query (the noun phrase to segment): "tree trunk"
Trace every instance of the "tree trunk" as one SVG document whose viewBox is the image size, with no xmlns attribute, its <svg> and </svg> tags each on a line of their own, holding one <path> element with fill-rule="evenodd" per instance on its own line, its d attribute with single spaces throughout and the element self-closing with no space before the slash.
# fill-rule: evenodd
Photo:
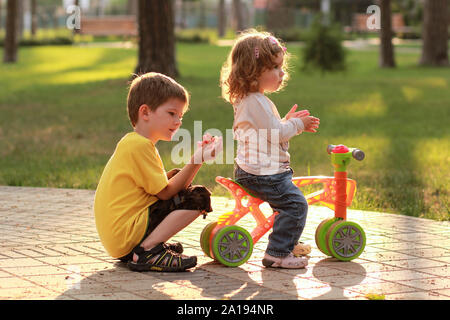
<svg viewBox="0 0 450 320">
<path fill-rule="evenodd" d="M 391 68 L 395 67 L 394 52 L 392 41 L 392 29 L 391 6 L 391 0 L 380 0 L 381 17 L 380 32 L 380 56 L 379 63 L 380 67 L 385 68 Z"/>
<path fill-rule="evenodd" d="M 6 29 L 6 33 L 4 43 L 4 54 L 3 61 L 6 63 L 13 63 L 17 61 L 18 41 L 18 34 L 17 36 L 19 22 L 18 15 L 19 12 L 18 7 L 18 2 L 15 0 L 8 0 L 7 3 Z"/>
<path fill-rule="evenodd" d="M 35 37 L 36 35 L 38 23 L 37 18 L 37 0 L 31 0 L 31 33 L 32 37 Z"/>
<path fill-rule="evenodd" d="M 267 1 L 266 6 L 266 25 L 268 30 L 274 32 L 284 29 L 289 28 L 294 26 L 295 22 L 295 11 L 293 6 L 293 2 L 288 0 L 281 0 L 277 1 Z"/>
<path fill-rule="evenodd" d="M 199 3 L 199 17 L 198 28 L 203 29 L 206 27 L 206 5 L 204 0 L 200 0 Z"/>
<path fill-rule="evenodd" d="M 2 5 L 3 1 L 1 0 L 0 1 L 0 31 L 2 28 Z"/>
<path fill-rule="evenodd" d="M 226 19 L 225 4 L 225 0 L 219 0 L 218 9 L 217 8 L 218 18 L 218 34 L 219 38 L 221 38 L 225 36 L 226 28 Z"/>
<path fill-rule="evenodd" d="M 174 78 L 178 76 L 178 71 L 176 66 L 175 53 L 174 16 L 172 0 L 167 1 L 153 0 L 139 0 L 138 9 L 139 50 L 138 51 L 138 63 L 135 69 L 136 74 L 151 72 L 158 72 Z"/>
<path fill-rule="evenodd" d="M 235 22 L 235 28 L 236 33 L 237 33 L 244 30 L 245 28 L 243 12 L 242 4 L 240 0 L 233 0 L 233 10 Z"/>
<path fill-rule="evenodd" d="M 17 1 L 17 20 L 18 18 L 17 27 L 16 36 L 19 42 L 23 38 L 24 28 L 24 1 Z"/>
<path fill-rule="evenodd" d="M 449 14 L 447 0 L 425 0 L 424 7 L 424 20 L 422 34 L 423 43 L 422 54 L 420 61 L 420 65 L 445 66 L 449 66 L 448 51 L 448 34 Z"/>
<path fill-rule="evenodd" d="M 181 1 L 180 16 L 181 14 L 180 21 L 180 27 L 181 29 L 185 29 L 187 26 L 187 4 L 185 0 L 179 0 Z"/>
</svg>

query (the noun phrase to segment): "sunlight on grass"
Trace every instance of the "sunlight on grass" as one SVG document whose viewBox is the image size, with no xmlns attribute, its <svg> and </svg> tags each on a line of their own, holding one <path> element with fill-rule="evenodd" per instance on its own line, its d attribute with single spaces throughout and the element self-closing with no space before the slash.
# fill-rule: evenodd
<svg viewBox="0 0 450 320">
<path fill-rule="evenodd" d="M 84 51 L 78 49 L 76 53 L 76 57 L 73 56 L 73 53 L 69 55 L 67 53 L 67 48 L 62 47 L 57 49 L 50 47 L 45 47 L 40 50 L 33 51 L 32 61 L 39 61 L 39 63 L 33 63 L 29 69 L 29 72 L 36 73 L 44 73 L 65 72 L 83 67 L 91 71 L 91 67 L 101 62 L 101 60 L 104 55 L 104 50 L 99 50 L 96 48 L 91 51 L 83 50 Z M 68 56 L 65 60 L 64 56 Z"/>
<path fill-rule="evenodd" d="M 114 69 L 110 68 L 112 69 L 99 70 L 95 73 L 88 71 L 79 71 L 69 72 L 62 74 L 52 76 L 48 77 L 46 82 L 50 84 L 79 84 L 98 81 L 116 79 L 121 79 L 125 77 L 130 74 L 124 74 L 122 70 L 118 69 Z"/>
<path fill-rule="evenodd" d="M 110 49 L 104 48 L 90 48 L 87 50 L 83 48 L 75 48 L 71 55 L 67 55 L 67 48 L 60 48 L 59 50 L 43 48 L 43 50 L 35 53 L 32 59 L 40 61 L 40 63 L 34 63 L 28 72 L 45 75 L 40 81 L 40 83 L 57 84 L 80 84 L 90 82 L 105 80 L 126 78 L 131 75 L 131 71 L 125 72 L 129 66 L 134 64 L 136 60 L 136 56 L 128 56 L 119 55 Z M 92 72 L 92 66 L 96 66 L 96 72 Z M 63 56 L 67 56 L 66 60 Z M 77 55 L 74 58 L 73 54 Z"/>
<path fill-rule="evenodd" d="M 448 87 L 448 83 L 446 79 L 439 77 L 425 77 L 427 78 L 419 79 L 415 79 L 415 81 L 418 85 L 422 85 L 440 88 L 444 88 Z"/>
<path fill-rule="evenodd" d="M 450 133 L 448 123 L 450 97 L 448 87 L 450 76 L 447 69 L 417 67 L 418 54 L 396 52 L 398 67 L 394 70 L 378 69 L 378 51 L 349 51 L 349 71 L 330 74 L 307 73 L 300 71 L 300 48 L 290 44 L 289 49 L 293 55 L 289 85 L 281 92 L 270 96 L 277 106 L 282 117 L 296 103 L 322 120 L 318 133 L 305 133 L 291 139 L 289 151 L 295 175 L 334 175 L 326 149 L 327 144 L 344 144 L 362 149 L 367 155 L 363 162 L 352 161 L 348 169 L 348 177 L 357 181 L 358 189 L 351 208 L 398 213 L 441 220 L 449 220 L 449 189 Z M 53 46 L 49 47 L 20 48 L 18 64 L 0 65 L 0 184 L 13 185 L 95 189 L 101 173 L 117 143 L 124 134 L 132 130 L 126 114 L 126 101 L 128 80 L 137 62 L 137 49 L 118 48 Z M 229 48 L 202 44 L 178 43 L 177 48 L 177 60 L 180 73 L 179 81 L 192 94 L 190 110 L 184 117 L 182 128 L 192 131 L 194 121 L 202 121 L 202 131 L 217 127 L 223 134 L 233 124 L 233 109 L 220 98 L 219 73 Z M 213 180 L 217 175 L 233 177 L 233 164 L 205 164 L 194 179 L 194 184 L 204 184 L 216 195 L 228 195 L 226 190 Z M 171 153 L 177 142 L 160 142 L 158 148 L 166 169 L 183 166 L 172 162 Z"/>
<path fill-rule="evenodd" d="M 386 114 L 387 110 L 387 106 L 383 99 L 382 94 L 378 93 L 372 93 L 362 100 L 354 101 L 354 102 L 336 106 L 336 112 L 341 112 L 346 114 L 350 116 L 359 117 L 368 117 L 366 116 L 375 117 L 380 117 Z"/>
<path fill-rule="evenodd" d="M 414 156 L 418 179 L 422 180 L 422 184 L 430 187 L 423 189 L 423 194 L 425 205 L 430 208 L 430 211 L 434 212 L 436 217 L 440 220 L 447 220 L 450 213 L 450 205 L 448 201 L 450 186 L 450 176 L 442 174 L 442 168 L 447 167 L 450 162 L 450 141 L 447 136 L 443 138 L 426 138 L 415 141 Z M 422 216 L 429 218 L 428 212 L 423 212 Z"/>
<path fill-rule="evenodd" d="M 408 102 L 412 102 L 422 97 L 423 96 L 423 92 L 417 88 L 406 86 L 402 86 L 401 90 L 403 95 Z"/>
</svg>

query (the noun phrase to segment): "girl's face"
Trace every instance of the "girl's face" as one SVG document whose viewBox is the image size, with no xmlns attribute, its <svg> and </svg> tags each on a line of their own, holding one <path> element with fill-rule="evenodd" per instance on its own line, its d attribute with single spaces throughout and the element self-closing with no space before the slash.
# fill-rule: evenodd
<svg viewBox="0 0 450 320">
<path fill-rule="evenodd" d="M 280 52 L 277 56 L 272 67 L 266 68 L 264 70 L 258 79 L 259 87 L 259 93 L 269 92 L 273 92 L 277 91 L 280 86 L 281 86 L 284 74 L 285 74 L 282 68 L 284 57 L 284 53 Z"/>
</svg>

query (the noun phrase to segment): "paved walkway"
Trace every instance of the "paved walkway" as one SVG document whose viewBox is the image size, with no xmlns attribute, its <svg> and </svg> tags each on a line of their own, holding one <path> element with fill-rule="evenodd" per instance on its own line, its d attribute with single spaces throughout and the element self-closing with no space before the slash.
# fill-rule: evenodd
<svg viewBox="0 0 450 320">
<path fill-rule="evenodd" d="M 207 223 L 216 219 L 222 213 L 233 210 L 233 201 L 215 196 L 213 203 L 214 212 L 205 220 L 200 218 L 176 236 L 176 240 L 182 242 L 188 255 L 198 255 L 198 266 L 190 272 L 178 273 L 138 273 L 129 271 L 124 265 L 106 254 L 97 236 L 92 208 L 94 191 L 84 190 L 8 187 L 0 187 L 0 299 L 222 299 L 291 299 L 366 299 L 370 294 L 384 295 L 386 299 L 450 299 L 450 223 L 409 217 L 398 215 L 350 210 L 348 219 L 360 223 L 367 235 L 367 247 L 360 257 L 350 262 L 341 262 L 323 255 L 316 247 L 314 240 L 315 228 L 323 219 L 332 215 L 331 210 L 321 207 L 311 207 L 302 240 L 313 247 L 308 268 L 300 270 L 265 269 L 260 262 L 267 242 L 267 234 L 255 246 L 254 253 L 248 262 L 237 268 L 228 268 L 204 256 L 199 245 L 199 234 Z M 253 222 L 249 217 L 239 225 L 251 230 Z"/>
</svg>

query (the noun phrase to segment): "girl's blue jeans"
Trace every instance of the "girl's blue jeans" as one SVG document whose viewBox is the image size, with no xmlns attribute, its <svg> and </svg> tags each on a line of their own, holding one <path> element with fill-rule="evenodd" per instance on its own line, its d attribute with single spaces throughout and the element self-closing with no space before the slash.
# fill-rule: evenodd
<svg viewBox="0 0 450 320">
<path fill-rule="evenodd" d="M 234 175 L 236 181 L 246 189 L 253 195 L 264 201 L 268 202 L 272 209 L 280 213 L 275 218 L 272 232 L 269 236 L 269 241 L 266 253 L 272 256 L 281 257 L 286 256 L 291 252 L 298 241 L 303 231 L 306 221 L 308 206 L 306 199 L 298 187 L 294 185 L 292 181 L 293 173 L 292 169 L 286 172 L 272 175 L 254 175 L 246 172 L 237 165 L 235 165 Z"/>
</svg>

